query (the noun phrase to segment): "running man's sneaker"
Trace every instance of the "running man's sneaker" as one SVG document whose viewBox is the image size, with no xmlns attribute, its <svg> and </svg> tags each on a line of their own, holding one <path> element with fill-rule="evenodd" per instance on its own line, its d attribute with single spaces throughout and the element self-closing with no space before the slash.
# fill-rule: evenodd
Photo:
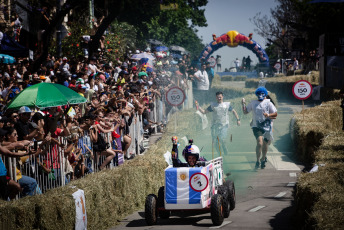
<svg viewBox="0 0 344 230">
<path fill-rule="evenodd" d="M 261 162 L 261 169 L 264 169 L 266 165 L 265 166 L 266 160 L 266 159 L 262 161 Z"/>
<path fill-rule="evenodd" d="M 258 169 L 260 164 L 259 164 L 258 160 L 255 165 L 255 169 Z"/>
</svg>

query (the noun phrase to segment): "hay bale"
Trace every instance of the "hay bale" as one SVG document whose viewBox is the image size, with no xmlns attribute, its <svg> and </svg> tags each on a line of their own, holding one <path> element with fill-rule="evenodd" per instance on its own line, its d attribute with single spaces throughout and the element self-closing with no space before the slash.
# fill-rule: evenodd
<svg viewBox="0 0 344 230">
<path fill-rule="evenodd" d="M 233 81 L 233 76 L 229 75 L 225 75 L 221 77 L 221 81 Z"/>
<path fill-rule="evenodd" d="M 247 77 L 246 75 L 239 75 L 235 77 L 234 80 L 235 81 L 246 81 Z"/>
</svg>

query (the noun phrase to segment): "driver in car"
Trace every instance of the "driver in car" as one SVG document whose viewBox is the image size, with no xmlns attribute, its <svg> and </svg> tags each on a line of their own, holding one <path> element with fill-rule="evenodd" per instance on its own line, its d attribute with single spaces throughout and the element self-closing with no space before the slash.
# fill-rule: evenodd
<svg viewBox="0 0 344 230">
<path fill-rule="evenodd" d="M 185 163 L 181 162 L 178 158 L 178 139 L 175 135 L 172 139 L 173 146 L 172 151 L 172 155 L 173 167 L 197 167 L 199 166 L 198 162 L 199 160 L 203 162 L 207 161 L 202 157 L 200 159 L 200 152 L 199 148 L 195 145 L 193 145 L 193 140 L 189 140 L 189 145 L 188 145 L 184 148 L 183 153 L 182 152 L 184 158 L 187 163 Z"/>
</svg>

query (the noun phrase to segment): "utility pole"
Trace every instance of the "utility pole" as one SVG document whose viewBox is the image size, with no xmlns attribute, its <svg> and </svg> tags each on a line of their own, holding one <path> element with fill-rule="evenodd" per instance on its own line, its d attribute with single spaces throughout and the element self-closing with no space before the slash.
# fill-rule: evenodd
<svg viewBox="0 0 344 230">
<path fill-rule="evenodd" d="M 62 42 L 61 44 L 62 36 L 62 23 L 60 23 L 57 25 L 56 32 L 57 47 L 56 54 L 57 52 L 57 57 L 61 57 L 62 55 Z M 61 0 L 56 0 L 57 6 L 57 15 L 61 10 Z"/>
<path fill-rule="evenodd" d="M 90 29 L 93 29 L 93 25 L 94 13 L 94 0 L 89 0 L 89 12 L 90 16 L 89 25 Z"/>
</svg>

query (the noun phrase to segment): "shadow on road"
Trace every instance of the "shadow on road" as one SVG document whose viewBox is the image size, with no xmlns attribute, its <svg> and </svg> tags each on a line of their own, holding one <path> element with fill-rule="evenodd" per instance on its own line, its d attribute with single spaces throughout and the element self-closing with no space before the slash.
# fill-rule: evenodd
<svg viewBox="0 0 344 230">
<path fill-rule="evenodd" d="M 162 219 L 158 218 L 157 227 L 162 226 L 168 226 L 172 225 L 175 226 L 190 225 L 200 227 L 209 227 L 213 226 L 210 215 L 210 213 L 209 212 L 209 216 L 199 216 L 200 214 L 204 214 L 204 212 L 202 213 L 191 213 L 193 214 L 186 212 L 174 212 L 176 213 L 172 213 L 171 217 L 168 219 Z M 140 217 L 142 217 L 142 218 L 134 220 L 131 221 L 126 224 L 126 227 L 138 227 L 147 226 L 145 219 L 144 212 L 139 212 Z M 126 221 L 125 219 L 120 222 L 125 223 Z"/>
</svg>

